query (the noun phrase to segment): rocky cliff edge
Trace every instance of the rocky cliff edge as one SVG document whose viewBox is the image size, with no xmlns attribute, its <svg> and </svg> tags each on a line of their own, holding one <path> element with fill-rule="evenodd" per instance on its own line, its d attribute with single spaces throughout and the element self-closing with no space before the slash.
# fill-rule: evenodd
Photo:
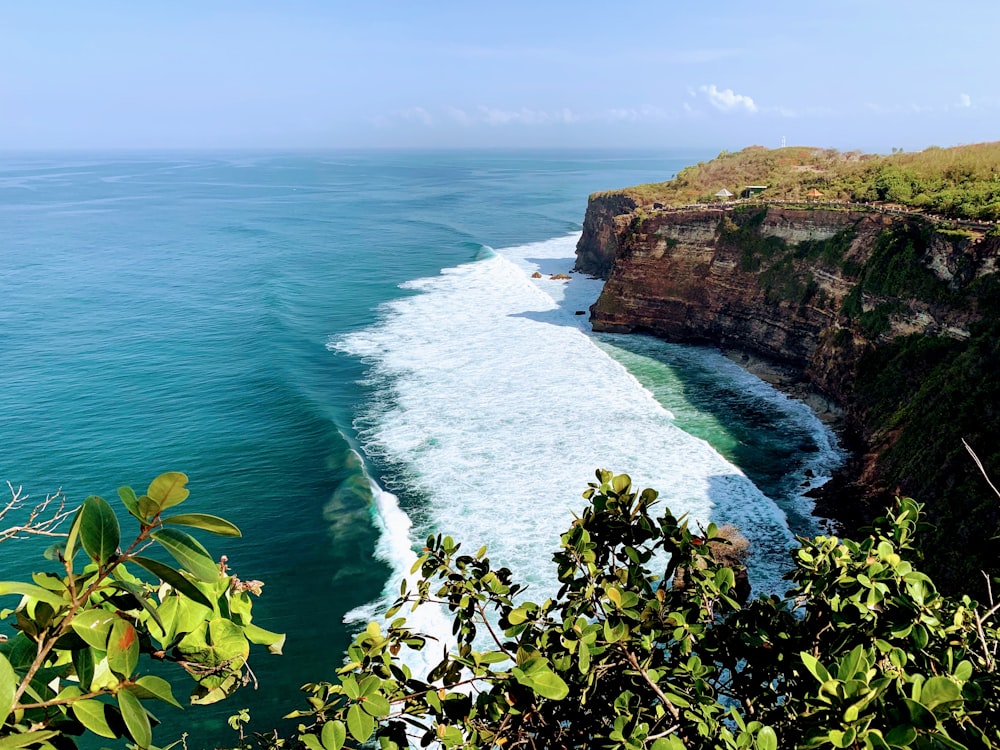
<svg viewBox="0 0 1000 750">
<path fill-rule="evenodd" d="M 980 223 L 943 223 L 919 214 L 858 205 L 783 205 L 743 202 L 666 209 L 641 205 L 624 193 L 592 195 L 577 250 L 576 270 L 607 279 L 602 293 L 590 312 L 595 331 L 648 333 L 673 341 L 706 343 L 755 355 L 791 369 L 800 396 L 808 389 L 835 403 L 843 415 L 842 429 L 856 456 L 829 491 L 838 493 L 833 509 L 849 527 L 871 518 L 893 494 L 912 494 L 930 504 L 932 518 L 952 518 L 939 497 L 925 497 L 955 487 L 955 476 L 938 481 L 908 470 L 897 446 L 909 427 L 900 413 L 921 391 L 920 377 L 954 377 L 931 368 L 922 347 L 934 351 L 932 359 L 955 357 L 965 351 L 1000 305 L 994 274 L 1000 254 L 1000 238 L 995 228 Z M 950 446 L 946 457 L 924 456 L 924 460 L 939 461 L 941 472 L 959 472 L 971 483 L 969 468 Z M 995 435 L 983 434 L 982 452 L 1000 457 Z M 894 367 L 898 371 L 896 381 L 885 374 Z"/>
</svg>

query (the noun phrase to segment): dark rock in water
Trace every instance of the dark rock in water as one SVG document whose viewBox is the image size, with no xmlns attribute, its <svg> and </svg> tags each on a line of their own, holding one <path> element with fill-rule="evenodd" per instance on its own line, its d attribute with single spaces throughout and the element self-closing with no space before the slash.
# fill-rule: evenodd
<svg viewBox="0 0 1000 750">
<path fill-rule="evenodd" d="M 586 313 L 586 311 L 582 310 L 577 310 L 576 312 L 575 310 L 575 315 L 585 315 Z"/>
</svg>

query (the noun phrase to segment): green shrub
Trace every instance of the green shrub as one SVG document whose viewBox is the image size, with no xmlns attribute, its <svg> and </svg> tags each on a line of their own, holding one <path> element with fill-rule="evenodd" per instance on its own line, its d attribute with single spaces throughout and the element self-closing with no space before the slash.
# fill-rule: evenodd
<svg viewBox="0 0 1000 750">
<path fill-rule="evenodd" d="M 156 701 L 179 706 L 167 680 L 148 672 L 152 661 L 169 663 L 195 680 L 190 702 L 204 704 L 224 699 L 245 682 L 251 644 L 261 644 L 278 654 L 285 637 L 252 624 L 250 593 L 259 592 L 260 581 L 243 582 L 226 571 L 185 528 L 226 536 L 240 536 L 239 529 L 224 519 L 200 513 L 165 513 L 188 498 L 187 476 L 174 472 L 157 476 L 142 497 L 126 486 L 118 490 L 121 501 L 139 527 L 131 543 L 123 543 L 118 518 L 107 501 L 93 495 L 74 513 L 66 534 L 44 530 L 47 535 L 63 538 L 45 553 L 55 570 L 35 573 L 32 582 L 0 581 L 0 595 L 19 597 L 16 607 L 0 614 L 18 632 L 0 645 L 0 748 L 74 748 L 72 736 L 87 732 L 109 739 L 125 737 L 141 748 L 151 747 L 153 719 L 147 704 Z M 25 524 L 14 528 L 26 535 L 38 530 L 34 512 Z M 167 564 L 145 553 L 156 546 L 177 564 Z M 19 506 L 16 498 L 7 511 Z"/>
<path fill-rule="evenodd" d="M 356 748 L 374 740 L 386 749 L 437 744 L 449 748 L 524 747 L 677 750 L 684 748 L 952 748 L 1000 748 L 996 649 L 998 607 L 940 595 L 929 577 L 919 571 L 913 542 L 921 528 L 919 504 L 904 498 L 858 542 L 826 536 L 802 541 L 793 554 L 788 597 L 764 596 L 744 604 L 743 570 L 738 555 L 717 555 L 730 541 L 713 525 L 698 530 L 666 510 L 654 517 L 655 490 L 634 491 L 628 477 L 600 470 L 584 496 L 591 502 L 563 536 L 554 558 L 560 588 L 554 598 L 531 603 L 506 568 L 494 568 L 484 549 L 466 555 L 451 537 L 432 536 L 413 570 L 420 578 L 404 586 L 385 626 L 373 622 L 352 643 L 339 683 L 308 685 L 310 707 L 292 715 L 301 720 L 296 741 L 314 750 Z M 455 641 L 428 675 L 413 674 L 400 654 L 427 646 L 427 638 L 409 630 L 400 610 L 440 602 L 452 613 Z M 681 569 L 685 585 L 672 584 Z"/>
</svg>

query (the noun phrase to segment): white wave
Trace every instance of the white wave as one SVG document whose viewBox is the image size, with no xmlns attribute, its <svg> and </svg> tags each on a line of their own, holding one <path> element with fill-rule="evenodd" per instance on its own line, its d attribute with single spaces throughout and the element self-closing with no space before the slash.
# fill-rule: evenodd
<svg viewBox="0 0 1000 750">
<path fill-rule="evenodd" d="M 785 501 L 782 507 L 793 513 L 798 534 L 813 535 L 822 532 L 823 520 L 813 515 L 815 504 L 809 493 L 826 483 L 845 459 L 846 455 L 833 433 L 807 404 L 782 392 L 744 369 L 714 347 L 673 344 L 651 336 L 631 334 L 599 334 L 599 344 L 628 367 L 638 358 L 644 370 L 659 369 L 665 380 L 676 380 L 676 376 L 664 377 L 669 369 L 679 368 L 690 373 L 708 374 L 724 395 L 722 402 L 730 409 L 737 406 L 755 413 L 765 412 L 764 417 L 770 422 L 773 439 L 794 445 L 799 442 L 802 446 L 792 461 L 783 462 L 782 467 L 786 472 L 775 495 Z M 673 403 L 680 397 L 676 386 L 666 389 L 668 398 L 661 398 L 660 389 L 653 386 L 654 395 L 663 403 Z"/>
<path fill-rule="evenodd" d="M 401 583 L 406 580 L 410 591 L 415 593 L 418 575 L 410 572 L 418 558 L 412 547 L 410 518 L 400 507 L 396 496 L 380 488 L 375 482 L 371 480 L 371 488 L 374 506 L 373 520 L 380 533 L 375 556 L 389 565 L 393 573 L 384 590 L 384 599 L 356 608 L 345 614 L 344 621 L 348 623 L 365 623 L 378 620 L 389 602 L 395 599 L 399 592 Z M 438 644 L 429 641 L 422 652 L 410 651 L 402 656 L 414 673 L 420 675 L 427 674 L 440 659 L 438 652 L 452 642 L 450 621 L 442 607 L 426 605 L 412 611 L 408 608 L 400 612 L 398 616 L 405 616 L 410 630 L 436 637 Z"/>
<path fill-rule="evenodd" d="M 658 488 L 664 505 L 702 525 L 710 520 L 736 523 L 755 543 L 754 579 L 758 590 L 778 591 L 792 536 L 781 511 L 744 476 L 706 443 L 677 429 L 670 415 L 628 371 L 594 344 L 585 315 L 576 315 L 595 300 L 602 283 L 574 273 L 569 281 L 550 280 L 549 275 L 571 269 L 577 235 L 515 248 L 405 285 L 419 294 L 386 304 L 379 323 L 331 342 L 331 348 L 366 359 L 375 396 L 355 424 L 365 450 L 390 467 L 391 489 L 403 488 L 417 537 L 438 531 L 454 535 L 473 550 L 485 543 L 494 562 L 511 567 L 517 579 L 529 581 L 537 598 L 554 593 L 551 556 L 575 512 L 585 505 L 580 495 L 597 467 L 630 473 L 636 486 Z M 538 269 L 543 278 L 529 278 Z"/>
</svg>

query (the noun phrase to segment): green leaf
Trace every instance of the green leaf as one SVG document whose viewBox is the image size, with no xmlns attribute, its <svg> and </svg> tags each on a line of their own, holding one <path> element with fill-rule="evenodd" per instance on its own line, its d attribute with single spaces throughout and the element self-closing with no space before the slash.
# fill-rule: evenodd
<svg viewBox="0 0 1000 750">
<path fill-rule="evenodd" d="M 20 681 L 6 656 L 0 653 L 0 725 L 2 725 L 11 712 L 14 702 L 14 696 Z"/>
<path fill-rule="evenodd" d="M 71 656 L 73 667 L 79 681 L 81 688 L 87 691 L 91 690 L 93 680 L 95 671 L 95 659 L 93 650 L 90 648 L 74 649 Z M 103 648 L 99 650 L 103 653 Z"/>
<path fill-rule="evenodd" d="M 219 568 L 205 548 L 195 539 L 185 532 L 170 528 L 161 528 L 149 535 L 163 546 L 166 551 L 186 570 L 202 581 L 211 582 L 216 581 L 221 575 Z"/>
<path fill-rule="evenodd" d="M 250 651 L 250 646 L 240 626 L 222 617 L 214 617 L 205 625 L 188 633 L 176 646 L 177 651 L 185 660 L 202 669 L 204 676 L 198 677 L 200 696 L 191 700 L 197 703 L 209 703 L 221 700 L 238 688 L 243 674 L 243 668 Z"/>
<path fill-rule="evenodd" d="M 138 698 L 154 698 L 175 706 L 181 709 L 181 706 L 173 696 L 170 684 L 163 678 L 153 675 L 144 675 L 137 680 L 135 685 L 132 689 Z"/>
<path fill-rule="evenodd" d="M 299 740 L 310 750 L 325 750 L 319 738 L 312 734 L 299 734 Z"/>
<path fill-rule="evenodd" d="M 973 669 L 971 662 L 967 660 L 962 660 L 956 667 L 954 671 L 954 678 L 963 683 L 967 681 L 972 677 Z"/>
<path fill-rule="evenodd" d="M 932 676 L 922 686 L 920 697 L 920 704 L 931 710 L 940 705 L 962 700 L 960 688 L 954 681 L 942 676 Z"/>
<path fill-rule="evenodd" d="M 351 700 L 357 700 L 360 696 L 357 680 L 352 674 L 346 674 L 341 679 L 341 684 L 344 692 Z"/>
<path fill-rule="evenodd" d="M 137 631 L 131 623 L 117 616 L 112 626 L 107 646 L 108 663 L 113 672 L 126 679 L 130 678 L 138 664 L 139 654 L 139 641 Z"/>
<path fill-rule="evenodd" d="M 615 475 L 611 480 L 611 485 L 614 491 L 620 494 L 627 491 L 631 485 L 631 478 L 626 474 Z"/>
<path fill-rule="evenodd" d="M 213 605 L 204 593 L 178 571 L 163 563 L 152 559 L 140 556 L 133 556 L 131 560 L 171 586 L 181 594 L 213 610 Z"/>
<path fill-rule="evenodd" d="M 282 650 L 286 639 L 286 635 L 272 632 L 251 623 L 244 626 L 244 632 L 248 640 L 252 643 L 259 645 L 265 645 L 270 653 L 280 655 L 282 654 Z"/>
<path fill-rule="evenodd" d="M 133 489 L 128 486 L 124 486 L 117 489 L 119 497 L 131 515 L 141 521 L 147 520 L 140 511 L 139 506 L 138 499 Z"/>
<path fill-rule="evenodd" d="M 528 687 L 539 696 L 552 700 L 561 700 L 567 696 L 569 691 L 568 686 L 561 678 L 546 666 L 542 665 L 541 667 L 533 667 L 527 670 L 523 670 L 519 668 L 514 668 L 513 673 L 518 682 Z"/>
<path fill-rule="evenodd" d="M 64 598 L 53 592 L 36 585 L 15 581 L 0 582 L 0 596 L 12 594 L 16 594 L 45 602 L 49 604 L 58 610 L 64 608 L 68 603 Z"/>
<path fill-rule="evenodd" d="M 32 731 L 21 733 L 16 733 L 0 737 L 0 750 L 8 750 L 16 748 L 22 748 L 37 743 L 41 743 L 60 734 L 60 732 L 51 730 L 43 730 L 39 731 Z"/>
<path fill-rule="evenodd" d="M 863 663 L 862 659 L 864 650 L 862 646 L 858 645 L 842 659 L 838 669 L 837 678 L 844 681 L 852 679 L 857 674 L 859 666 Z M 867 670 L 867 664 L 865 664 L 863 671 Z"/>
<path fill-rule="evenodd" d="M 71 710 L 78 721 L 89 731 L 100 736 L 114 739 L 119 736 L 109 726 L 107 715 L 107 704 L 95 699 L 88 699 L 71 703 Z"/>
<path fill-rule="evenodd" d="M 189 480 L 185 474 L 178 472 L 167 472 L 154 479 L 149 486 L 146 493 L 157 505 L 160 511 L 165 510 L 186 500 L 190 493 L 185 486 Z"/>
<path fill-rule="evenodd" d="M 832 678 L 826 669 L 817 659 L 807 652 L 800 652 L 800 657 L 804 665 L 813 676 L 822 683 L 827 682 Z"/>
<path fill-rule="evenodd" d="M 114 613 L 106 610 L 93 609 L 80 612 L 73 620 L 71 624 L 72 629 L 89 645 L 101 651 L 107 650 L 107 643 L 114 621 L 118 619 Z"/>
<path fill-rule="evenodd" d="M 479 661 L 482 664 L 489 665 L 506 661 L 510 659 L 509 655 L 500 651 L 493 652 L 486 652 L 481 655 Z"/>
<path fill-rule="evenodd" d="M 346 726 L 342 721 L 334 720 L 324 724 L 321 735 L 322 743 L 325 750 L 340 750 L 343 746 L 346 740 Z"/>
<path fill-rule="evenodd" d="M 360 705 L 354 704 L 348 709 L 347 718 L 347 727 L 354 738 L 359 742 L 366 742 L 374 730 L 375 724 L 375 719 L 361 709 Z"/>
<path fill-rule="evenodd" d="M 363 709 L 372 716 L 378 718 L 388 715 L 391 709 L 389 701 L 381 694 L 375 693 L 365 697 L 361 704 Z"/>
<path fill-rule="evenodd" d="M 685 750 L 685 747 L 682 741 L 674 735 L 667 737 L 661 737 L 655 740 L 650 749 L 651 750 Z"/>
<path fill-rule="evenodd" d="M 894 747 L 907 748 L 915 741 L 917 735 L 916 729 L 910 725 L 906 724 L 894 728 L 885 735 L 885 739 L 888 744 Z"/>
<path fill-rule="evenodd" d="M 220 536 L 241 537 L 242 534 L 238 527 L 223 518 L 213 515 L 196 513 L 180 514 L 160 519 L 161 523 L 179 525 L 201 529 Z"/>
<path fill-rule="evenodd" d="M 149 717 L 136 696 L 127 689 L 118 690 L 117 696 L 118 704 L 128 732 L 132 739 L 142 748 L 147 748 L 151 743 L 152 737 Z"/>
<path fill-rule="evenodd" d="M 933 714 L 924 706 L 918 702 L 907 698 L 903 698 L 903 702 L 907 707 L 910 717 L 911 722 L 918 728 L 925 729 L 930 729 L 936 726 L 936 720 Z"/>
<path fill-rule="evenodd" d="M 381 680 L 375 675 L 369 675 L 363 679 L 359 684 L 359 698 L 365 698 L 376 693 L 381 685 Z"/>
<path fill-rule="evenodd" d="M 84 549 L 90 558 L 103 567 L 116 552 L 120 541 L 120 528 L 116 515 L 108 503 L 98 496 L 90 496 L 83 502 L 80 529 L 80 540 Z"/>
<path fill-rule="evenodd" d="M 521 608 L 515 608 L 510 611 L 507 616 L 508 622 L 512 625 L 518 625 L 526 621 L 527 617 L 527 613 L 525 609 Z"/>
<path fill-rule="evenodd" d="M 758 750 L 778 750 L 777 737 L 774 729 L 769 726 L 764 726 L 759 731 L 756 738 Z"/>
<path fill-rule="evenodd" d="M 144 523 L 149 521 L 155 516 L 160 513 L 160 509 L 157 503 L 147 495 L 143 495 L 138 498 L 138 511 Z"/>
<path fill-rule="evenodd" d="M 80 525 L 82 518 L 82 505 L 75 513 L 71 522 L 67 537 L 63 554 L 66 560 L 72 562 L 73 559 L 78 549 L 77 545 L 79 540 L 79 535 Z"/>
</svg>

